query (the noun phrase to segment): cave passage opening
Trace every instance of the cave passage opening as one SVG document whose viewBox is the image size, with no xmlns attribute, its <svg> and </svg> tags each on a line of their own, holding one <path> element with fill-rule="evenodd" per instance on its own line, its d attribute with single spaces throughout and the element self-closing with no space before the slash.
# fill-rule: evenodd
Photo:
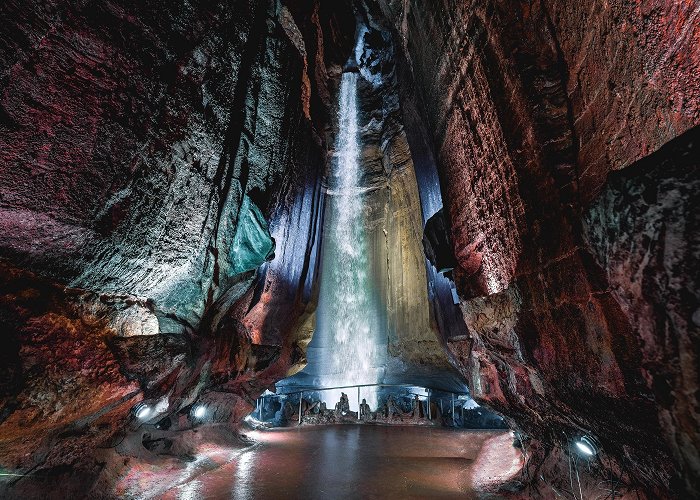
<svg viewBox="0 0 700 500">
<path fill-rule="evenodd" d="M 438 286 L 447 280 L 425 257 L 421 240 L 426 211 L 430 215 L 440 208 L 438 182 L 418 183 L 419 174 L 411 159 L 412 153 L 402 122 L 391 35 L 358 22 L 354 49 L 337 78 L 337 122 L 324 183 L 318 300 L 312 337 L 306 349 L 306 363 L 301 371 L 277 382 L 275 392 L 266 391 L 258 400 L 250 418 L 281 426 L 288 424 L 369 421 L 498 429 L 508 428 L 503 418 L 478 406 L 470 396 L 463 377 L 454 370 L 439 338 L 454 335 L 445 324 L 431 317 Z M 457 308 L 450 285 L 448 307 Z M 405 156 L 401 163 L 390 157 L 400 152 Z M 419 192 L 424 185 L 438 193 Z"/>
</svg>

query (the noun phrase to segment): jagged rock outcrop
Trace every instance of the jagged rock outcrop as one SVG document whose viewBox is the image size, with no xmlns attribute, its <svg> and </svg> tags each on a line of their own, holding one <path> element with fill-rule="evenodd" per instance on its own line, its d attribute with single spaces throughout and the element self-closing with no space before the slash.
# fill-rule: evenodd
<svg viewBox="0 0 700 500">
<path fill-rule="evenodd" d="M 201 1 L 176 5 L 165 2 L 4 2 L 0 9 L 5 23 L 0 38 L 0 252 L 4 277 L 22 275 L 21 287 L 11 280 L 2 284 L 0 315 L 10 347 L 6 354 L 8 382 L 1 393 L 0 440 L 4 449 L 2 466 L 20 473 L 44 470 L 47 484 L 69 470 L 85 484 L 101 467 L 91 453 L 73 454 L 71 448 L 93 449 L 123 429 L 132 407 L 142 399 L 156 403 L 161 414 L 183 411 L 196 399 L 230 402 L 230 409 L 218 411 L 219 421 L 239 422 L 256 396 L 302 358 L 303 338 L 293 337 L 297 317 L 313 304 L 310 289 L 314 281 L 318 210 L 321 174 L 325 165 L 325 131 L 331 113 L 325 64 L 340 64 L 352 46 L 355 19 L 348 2 L 335 2 L 332 9 L 314 0 L 294 2 L 240 0 L 223 4 Z M 13 494 L 31 494 L 31 481 L 18 479 Z M 20 450 L 13 448 L 23 432 L 37 437 Z M 39 286 L 52 290 L 50 300 L 35 291 Z M 62 493 L 72 496 L 70 480 Z"/>
<path fill-rule="evenodd" d="M 696 328 L 690 320 L 699 300 L 691 278 L 676 279 L 688 265 L 697 267 L 697 244 L 687 226 L 694 227 L 693 194 L 683 186 L 697 179 L 697 166 L 660 152 L 658 157 L 641 160 L 679 134 L 700 123 L 697 73 L 700 67 L 698 10 L 689 4 L 655 1 L 638 4 L 544 1 L 512 3 L 496 1 L 480 2 L 389 0 L 379 2 L 385 15 L 392 18 L 416 87 L 413 97 L 424 112 L 435 150 L 457 264 L 454 274 L 472 344 L 468 357 L 463 346 L 452 346 L 471 371 L 473 395 L 508 416 L 547 448 L 558 443 L 565 447 L 578 432 L 596 435 L 629 484 L 652 496 L 697 491 L 696 435 L 690 429 L 697 420 L 697 397 L 686 380 L 698 371 Z M 641 168 L 630 167 L 624 181 L 605 181 L 609 172 L 626 168 L 639 160 L 667 166 L 672 174 L 644 174 L 656 180 L 632 180 Z M 659 245 L 659 212 L 672 216 L 670 239 Z M 624 250 L 614 241 L 627 241 L 646 250 Z M 664 195 L 656 200 L 656 189 L 635 186 L 659 183 Z M 620 199 L 627 187 L 642 196 Z M 545 481 L 556 481 L 556 474 L 545 474 Z"/>
<path fill-rule="evenodd" d="M 139 401 L 153 403 L 152 432 L 132 442 L 152 452 L 181 450 L 175 433 L 194 435 L 188 413 L 196 400 L 212 408 L 211 422 L 238 423 L 265 387 L 302 367 L 314 324 L 324 205 L 324 178 L 335 131 L 335 94 L 342 69 L 359 71 L 364 172 L 375 271 L 388 312 L 389 350 L 398 359 L 442 370 L 454 366 L 468 379 L 474 397 L 502 413 L 522 432 L 532 492 L 565 491 L 570 439 L 585 432 L 600 440 L 605 458 L 583 474 L 582 489 L 592 493 L 600 475 L 615 474 L 618 487 L 656 498 L 700 492 L 698 393 L 698 179 L 697 148 L 700 111 L 700 9 L 691 2 L 656 0 L 624 2 L 401 0 L 289 0 L 171 3 L 160 0 L 69 3 L 7 0 L 0 7 L 0 320 L 6 349 L 0 349 L 0 466 L 21 473 L 44 471 L 43 489 L 62 484 L 56 495 L 76 496 L 75 484 L 90 484 L 106 461 L 126 475 L 128 466 L 83 452 L 140 433 L 129 414 Z M 454 268 L 446 277 L 424 259 L 422 222 L 437 267 Z M 18 496 L 37 493 L 20 475 L 11 490 Z M 354 67 L 344 68 L 350 53 L 356 54 Z M 131 439 L 119 451 L 129 454 Z"/>
<path fill-rule="evenodd" d="M 697 264 L 700 253 L 700 185 L 699 168 L 700 128 L 696 127 L 630 167 L 610 176 L 607 185 L 586 211 L 584 218 L 584 234 L 598 264 L 604 269 L 612 294 L 629 319 L 633 335 L 638 339 L 642 376 L 653 394 L 663 434 L 671 449 L 674 459 L 679 462 L 689 491 L 697 491 L 700 474 L 700 413 L 698 407 L 700 372 L 700 286 L 698 282 Z"/>
</svg>

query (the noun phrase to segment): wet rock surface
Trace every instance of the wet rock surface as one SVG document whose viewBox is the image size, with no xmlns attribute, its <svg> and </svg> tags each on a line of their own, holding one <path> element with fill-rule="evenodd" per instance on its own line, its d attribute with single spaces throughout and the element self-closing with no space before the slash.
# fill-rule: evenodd
<svg viewBox="0 0 700 500">
<path fill-rule="evenodd" d="M 699 318 L 700 298 L 697 268 L 700 231 L 699 197 L 700 187 L 698 152 L 700 145 L 700 128 L 694 128 L 666 145 L 657 152 L 609 178 L 607 186 L 587 210 L 584 220 L 585 235 L 595 258 L 605 271 L 614 296 L 629 319 L 634 336 L 639 339 L 639 352 L 644 380 L 653 393 L 662 430 L 674 457 L 680 463 L 690 491 L 696 490 L 700 467 L 697 452 L 700 447 L 698 401 L 700 323 Z"/>
<path fill-rule="evenodd" d="M 47 477 L 45 483 L 24 488 L 20 478 L 1 485 L 21 497 L 65 483 L 56 495 L 80 496 L 103 468 L 93 452 L 103 445 L 113 449 L 115 434 L 136 432 L 126 424 L 135 420 L 131 409 L 142 399 L 157 415 L 144 424 L 152 430 L 170 413 L 169 436 L 148 438 L 153 456 L 176 447 L 193 403 L 199 399 L 213 409 L 210 423 L 227 423 L 230 432 L 252 408 L 253 399 L 303 357 L 304 338 L 292 335 L 312 299 L 318 209 L 320 176 L 325 163 L 324 129 L 329 121 L 326 67 L 351 49 L 354 27 L 352 11 L 341 2 L 331 11 L 314 1 L 289 3 L 240 1 L 222 5 L 205 2 L 186 4 L 116 2 L 71 4 L 6 2 L 2 5 L 0 96 L 0 254 L 3 258 L 1 315 L 9 348 L 3 351 L 3 386 L 0 425 L 4 469 Z"/>
<path fill-rule="evenodd" d="M 691 160 L 698 116 L 697 78 L 688 78 L 698 65 L 696 12 L 691 6 L 649 1 L 643 6 L 548 1 L 513 4 L 445 1 L 429 4 L 409 0 L 380 2 L 383 11 L 392 18 L 415 81 L 415 98 L 423 108 L 435 149 L 457 267 L 454 276 L 470 338 L 447 343 L 471 374 L 471 391 L 477 399 L 504 413 L 549 450 L 570 441 L 578 432 L 596 435 L 631 485 L 652 496 L 697 492 L 695 425 L 698 407 L 692 384 L 687 384 L 697 371 L 696 326 L 690 321 L 697 302 L 695 278 L 676 278 L 698 264 L 694 187 L 699 173 Z M 671 150 L 661 146 L 688 129 L 692 129 Z M 660 218 L 669 218 L 669 240 L 664 235 Z M 608 172 L 623 169 L 607 181 Z"/>
<path fill-rule="evenodd" d="M 207 2 L 118 1 L 69 3 L 7 0 L 0 9 L 0 239 L 0 466 L 21 475 L 0 484 L 0 494 L 24 497 L 51 490 L 61 497 L 78 497 L 90 488 L 113 488 L 129 471 L 128 456 L 177 467 L 207 439 L 230 444 L 231 432 L 271 384 L 303 368 L 315 321 L 327 168 L 335 133 L 337 87 L 343 68 L 361 73 L 362 153 L 376 271 L 387 304 L 391 354 L 413 370 L 464 376 L 475 398 L 506 416 L 521 434 L 520 445 L 528 457 L 522 481 L 511 484 L 514 495 L 549 496 L 573 492 L 571 439 L 589 433 L 601 442 L 603 456 L 581 472 L 581 494 L 595 495 L 602 477 L 611 489 L 652 498 L 692 496 L 700 490 L 698 394 L 700 303 L 698 292 L 698 153 L 700 114 L 700 11 L 694 3 L 653 0 L 641 3 L 544 0 L 525 2 L 439 0 Z M 146 422 L 136 421 L 132 410 L 140 401 L 156 410 Z M 195 422 L 190 415 L 198 401 L 207 407 L 206 421 Z"/>
</svg>

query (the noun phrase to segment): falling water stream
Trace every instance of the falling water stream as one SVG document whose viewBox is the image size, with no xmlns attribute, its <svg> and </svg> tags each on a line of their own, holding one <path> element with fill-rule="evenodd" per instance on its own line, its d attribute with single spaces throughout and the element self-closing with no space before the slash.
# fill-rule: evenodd
<svg viewBox="0 0 700 500">
<path fill-rule="evenodd" d="M 328 178 L 328 187 L 323 240 L 319 299 L 316 328 L 307 353 L 308 364 L 302 373 L 316 387 L 332 387 L 378 383 L 382 379 L 387 354 L 386 307 L 379 299 L 371 268 L 371 243 L 366 226 L 365 193 L 361 185 L 362 175 L 358 125 L 357 74 L 349 72 L 342 75 L 339 103 L 339 126 L 335 152 Z M 362 388 L 361 396 L 376 409 L 376 388 Z M 331 407 L 339 398 L 340 390 L 324 392 L 322 397 Z M 354 407 L 356 399 L 355 394 L 345 389 Z"/>
</svg>

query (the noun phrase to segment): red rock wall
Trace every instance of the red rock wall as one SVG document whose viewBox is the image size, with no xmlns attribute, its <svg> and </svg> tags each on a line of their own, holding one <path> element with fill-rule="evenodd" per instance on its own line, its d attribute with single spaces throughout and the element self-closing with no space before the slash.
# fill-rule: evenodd
<svg viewBox="0 0 700 500">
<path fill-rule="evenodd" d="M 682 472 L 688 491 L 699 491 L 700 467 L 697 452 L 700 447 L 700 414 L 698 404 L 700 373 L 699 350 L 700 334 L 700 289 L 698 285 L 697 261 L 700 244 L 700 215 L 696 209 L 700 204 L 700 180 L 698 176 L 698 149 L 700 129 L 696 127 L 663 147 L 660 151 L 611 176 L 603 191 L 586 212 L 584 220 L 586 239 L 597 261 L 605 271 L 613 296 L 628 317 L 635 337 L 639 338 L 642 374 L 647 385 L 652 390 L 663 433 Z"/>
<path fill-rule="evenodd" d="M 236 424 L 252 407 L 255 398 L 302 356 L 290 332 L 311 299 L 309 290 L 314 280 L 316 212 L 305 208 L 320 202 L 319 177 L 325 165 L 324 130 L 329 119 L 326 65 L 338 64 L 347 57 L 356 22 L 347 4 L 339 1 L 332 10 L 315 1 L 279 3 L 241 0 L 227 3 L 111 2 L 84 3 L 4 2 L 0 9 L 0 169 L 0 278 L 21 274 L 22 285 L 0 280 L 0 323 L 8 340 L 6 382 L 0 388 L 0 466 L 17 471 L 44 470 L 49 485 L 68 470 L 84 489 L 101 467 L 91 451 L 97 446 L 112 446 L 111 437 L 129 424 L 129 411 L 140 399 L 164 403 L 174 431 L 188 425 L 187 409 L 197 398 L 212 402 L 221 421 Z M 253 271 L 237 275 L 232 250 L 244 194 L 261 209 L 278 239 L 276 249 L 282 263 L 255 281 Z M 37 494 L 30 480 L 14 494 Z M 66 480 L 62 496 L 73 497 L 74 482 Z M 76 290 L 84 299 L 76 306 L 69 290 Z M 37 282 L 52 294 L 36 294 Z M 22 435 L 35 436 L 19 446 Z"/>
<path fill-rule="evenodd" d="M 624 2 L 571 2 L 551 1 L 543 2 L 555 31 L 559 49 L 566 69 L 566 92 L 570 99 L 574 130 L 578 143 L 579 182 L 584 200 L 588 200 L 601 189 L 608 171 L 624 168 L 654 151 L 673 138 L 700 122 L 700 50 L 700 7 L 697 2 L 663 0 Z"/>
<path fill-rule="evenodd" d="M 57 286 L 28 273 L 0 263 L 0 328 L 3 346 L 0 362 L 0 453 L 3 470 L 27 472 L 39 465 L 44 475 L 51 475 L 53 471 L 72 467 L 76 478 L 98 473 L 101 467 L 95 460 L 87 459 L 87 452 L 110 441 L 126 424 L 130 410 L 143 397 L 138 383 L 125 378 L 118 360 L 105 343 L 115 336 L 114 325 L 119 311 L 142 305 L 132 297 L 117 297 L 101 300 L 94 293 Z M 79 483 L 56 490 L 57 495 L 75 496 L 80 494 Z M 2 483 L 2 496 L 9 496 L 5 488 L 16 480 Z"/>
<path fill-rule="evenodd" d="M 608 246 L 593 248 L 584 239 L 581 214 L 604 188 L 607 174 L 636 162 L 700 121 L 698 23 L 698 8 L 688 2 L 650 2 L 627 4 L 544 1 L 527 2 L 399 1 L 380 1 L 384 13 L 392 18 L 412 70 L 419 99 L 431 128 L 458 266 L 454 274 L 472 341 L 471 360 L 461 356 L 471 368 L 473 395 L 511 417 L 538 440 L 565 445 L 578 431 L 598 435 L 609 455 L 631 473 L 624 481 L 639 484 L 646 493 L 667 495 L 668 484 L 678 491 L 693 489 L 699 475 L 692 459 L 695 436 L 683 422 L 694 422 L 697 413 L 680 394 L 669 410 L 661 410 L 650 370 L 659 375 L 666 370 L 646 361 L 649 347 L 669 366 L 677 363 L 676 356 L 689 361 L 686 369 L 673 369 L 665 393 L 687 387 L 683 373 L 695 373 L 697 365 L 691 341 L 680 342 L 684 347 L 660 349 L 668 329 L 651 315 L 642 315 L 637 311 L 668 307 L 651 296 L 664 296 L 665 270 L 649 270 L 643 285 L 657 290 L 629 303 L 639 285 L 621 281 L 611 289 L 617 275 L 611 259 L 625 259 Z M 676 330 L 681 339 L 693 338 L 689 315 L 698 296 L 691 294 L 679 300 L 687 314 Z M 615 212 L 626 206 L 622 201 L 599 216 L 616 232 Z M 692 218 L 690 193 L 686 192 L 675 219 Z M 686 429 L 685 446 L 674 436 L 678 428 Z M 676 174 L 667 183 L 681 185 L 685 178 Z M 677 239 L 671 245 L 676 253 L 686 247 Z M 660 259 L 662 250 L 656 245 L 653 259 Z M 686 288 L 692 283 L 688 278 L 679 278 Z M 675 262 L 673 274 L 683 267 Z M 633 234 L 639 227 L 626 226 Z"/>
</svg>

